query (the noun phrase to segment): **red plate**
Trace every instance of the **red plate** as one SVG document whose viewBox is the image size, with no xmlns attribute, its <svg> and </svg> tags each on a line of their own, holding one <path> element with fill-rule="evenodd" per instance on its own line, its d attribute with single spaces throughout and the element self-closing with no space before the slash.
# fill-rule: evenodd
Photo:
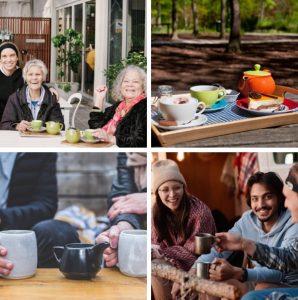
<svg viewBox="0 0 298 300">
<path fill-rule="evenodd" d="M 283 113 L 293 112 L 298 111 L 298 103 L 292 100 L 288 99 L 284 99 L 283 105 L 285 106 L 285 110 L 275 111 L 270 111 L 254 110 L 248 109 L 248 103 L 249 99 L 247 98 L 243 98 L 236 101 L 236 106 L 240 109 L 248 112 L 255 115 L 273 115 Z"/>
</svg>

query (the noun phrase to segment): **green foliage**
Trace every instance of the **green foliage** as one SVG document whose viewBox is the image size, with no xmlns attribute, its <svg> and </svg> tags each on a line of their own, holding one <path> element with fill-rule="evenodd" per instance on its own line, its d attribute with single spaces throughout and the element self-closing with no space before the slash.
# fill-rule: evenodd
<svg viewBox="0 0 298 300">
<path fill-rule="evenodd" d="M 54 47 L 58 49 L 57 59 L 56 60 L 56 64 L 58 67 L 58 77 L 60 81 L 64 78 L 66 67 L 69 66 L 72 71 L 76 73 L 78 72 L 78 67 L 81 62 L 81 55 L 80 51 L 84 45 L 82 41 L 82 34 L 73 29 L 70 28 L 65 30 L 64 34 L 59 34 L 52 38 L 52 42 Z"/>
<path fill-rule="evenodd" d="M 62 89 L 63 91 L 67 93 L 71 91 L 71 84 L 67 82 L 65 83 L 60 83 L 58 84 L 58 88 Z"/>
<path fill-rule="evenodd" d="M 126 58 L 121 60 L 119 63 L 113 64 L 109 66 L 105 71 L 104 69 L 104 75 L 106 76 L 108 83 L 109 87 L 111 87 L 116 78 L 122 69 L 123 69 L 128 65 L 135 65 L 145 70 L 146 72 L 147 66 L 147 59 L 142 52 L 130 52 Z"/>
<path fill-rule="evenodd" d="M 253 31 L 258 29 L 265 30 L 276 30 L 290 32 L 298 32 L 298 27 L 297 23 L 298 15 L 298 0 L 239 0 L 240 4 L 241 21 L 242 31 Z M 216 20 L 220 19 L 221 1 L 197 0 L 197 8 L 199 24 L 199 32 L 215 30 Z M 186 31 L 192 28 L 192 0 L 177 0 L 177 19 L 178 29 L 181 31 Z M 160 2 L 161 12 L 161 23 L 171 23 L 171 18 L 172 0 L 151 0 L 152 18 L 152 24 L 156 23 L 157 16 L 158 12 L 157 7 L 157 3 Z M 230 15 L 229 0 L 226 0 L 227 10 L 226 14 L 227 18 L 227 26 L 229 26 Z M 165 32 L 165 26 L 161 29 Z M 158 29 L 154 28 L 154 29 L 158 34 Z"/>
</svg>

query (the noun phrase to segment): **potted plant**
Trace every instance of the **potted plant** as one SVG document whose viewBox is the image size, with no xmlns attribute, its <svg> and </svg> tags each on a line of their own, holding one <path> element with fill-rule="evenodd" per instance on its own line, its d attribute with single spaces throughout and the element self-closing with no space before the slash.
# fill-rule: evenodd
<svg viewBox="0 0 298 300">
<path fill-rule="evenodd" d="M 144 55 L 143 52 L 130 52 L 126 58 L 121 60 L 120 62 L 115 64 L 109 65 L 109 67 L 108 68 L 104 70 L 104 75 L 106 76 L 109 88 L 110 87 L 112 87 L 113 83 L 120 72 L 123 69 L 128 65 L 135 65 L 145 70 L 146 72 L 147 64 L 147 59 Z"/>
<path fill-rule="evenodd" d="M 58 82 L 56 86 L 59 91 L 60 95 L 66 99 L 68 99 L 69 95 L 73 93 L 78 91 L 79 85 L 78 83 L 71 82 L 67 81 L 68 79 L 66 75 L 69 68 L 75 73 L 77 73 L 79 65 L 82 62 L 80 49 L 84 46 L 82 39 L 82 34 L 77 31 L 70 28 L 65 30 L 64 34 L 58 34 L 52 38 L 53 46 L 58 49 L 57 54 L 56 64 L 58 68 Z"/>
</svg>

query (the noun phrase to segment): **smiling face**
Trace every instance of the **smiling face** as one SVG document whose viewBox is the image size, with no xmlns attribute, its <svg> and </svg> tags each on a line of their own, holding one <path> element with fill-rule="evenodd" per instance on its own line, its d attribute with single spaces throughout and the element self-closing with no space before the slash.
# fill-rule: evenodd
<svg viewBox="0 0 298 300">
<path fill-rule="evenodd" d="M 298 193 L 293 191 L 286 185 L 284 185 L 283 192 L 286 198 L 285 203 L 285 207 L 286 207 L 290 210 L 292 218 L 292 220 L 294 223 L 298 223 Z"/>
<path fill-rule="evenodd" d="M 269 223 L 274 224 L 278 217 L 278 197 L 269 190 L 265 185 L 257 183 L 256 183 L 252 185 L 251 192 L 250 191 L 251 206 L 252 210 L 259 220 L 263 223 Z"/>
<path fill-rule="evenodd" d="M 172 212 L 174 212 L 179 208 L 183 195 L 184 191 L 184 187 L 183 184 L 177 181 L 168 181 L 164 183 L 158 188 L 158 193 L 161 200 L 163 204 L 169 208 Z"/>
<path fill-rule="evenodd" d="M 16 67 L 18 60 L 17 54 L 14 50 L 10 48 L 5 48 L 7 49 L 2 50 L 0 60 L 0 62 L 4 69 L 8 74 L 12 74 L 16 69 Z"/>
<path fill-rule="evenodd" d="M 35 91 L 40 90 L 43 80 L 43 74 L 41 68 L 38 66 L 34 66 L 33 64 L 33 66 L 29 68 L 27 73 L 26 76 L 26 81 L 28 85 L 29 89 Z"/>
<path fill-rule="evenodd" d="M 125 100 L 131 100 L 138 96 L 139 96 L 143 93 L 144 87 L 143 88 L 143 83 L 138 72 L 134 70 L 129 70 L 124 77 L 124 78 L 121 84 L 121 93 Z"/>
</svg>

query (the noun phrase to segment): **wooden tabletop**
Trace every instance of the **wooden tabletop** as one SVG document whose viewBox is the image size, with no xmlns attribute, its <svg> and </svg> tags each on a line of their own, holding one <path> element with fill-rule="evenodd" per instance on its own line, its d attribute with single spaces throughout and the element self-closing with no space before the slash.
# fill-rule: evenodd
<svg viewBox="0 0 298 300">
<path fill-rule="evenodd" d="M 105 268 L 98 273 L 95 279 L 89 280 L 74 280 L 66 279 L 58 269 L 38 269 L 36 275 L 31 278 L 18 280 L 4 279 L 0 279 L 0 300 L 6 300 L 64 300 L 68 299 L 83 300 L 95 300 L 99 299 L 108 300 L 122 300 L 146 299 L 146 278 L 139 278 L 129 277 L 121 274 L 117 268 Z"/>
</svg>

